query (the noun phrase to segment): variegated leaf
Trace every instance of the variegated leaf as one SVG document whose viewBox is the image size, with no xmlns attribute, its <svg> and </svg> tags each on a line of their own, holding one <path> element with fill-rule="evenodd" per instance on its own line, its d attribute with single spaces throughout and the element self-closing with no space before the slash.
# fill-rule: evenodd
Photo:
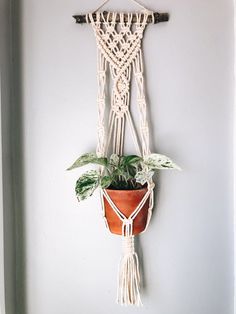
<svg viewBox="0 0 236 314">
<path fill-rule="evenodd" d="M 181 170 L 179 166 L 178 166 L 168 157 L 164 155 L 154 153 L 144 157 L 144 165 L 148 166 L 149 169 L 157 170 L 158 169 L 176 169 Z"/>
<path fill-rule="evenodd" d="M 144 170 L 137 172 L 137 174 L 135 176 L 136 182 L 141 183 L 139 184 L 143 185 L 152 179 L 153 175 L 154 175 L 154 171 L 149 171 Z"/>
<path fill-rule="evenodd" d="M 75 189 L 76 195 L 79 201 L 83 200 L 87 198 L 92 195 L 95 190 L 98 186 L 100 181 L 100 175 L 98 171 L 93 170 L 85 172 L 78 180 L 77 180 Z"/>
<path fill-rule="evenodd" d="M 110 157 L 110 164 L 113 166 L 118 166 L 119 162 L 119 156 L 116 154 L 112 154 Z"/>
<path fill-rule="evenodd" d="M 73 164 L 71 164 L 73 165 L 66 170 L 71 170 L 75 168 L 83 166 L 90 163 L 93 164 L 97 164 L 105 166 L 107 165 L 107 158 L 103 157 L 99 157 L 94 153 L 88 153 L 79 157 Z"/>
<path fill-rule="evenodd" d="M 102 189 L 104 189 L 110 186 L 112 182 L 112 178 L 109 176 L 103 176 L 101 179 L 101 184 L 100 182 Z"/>
</svg>

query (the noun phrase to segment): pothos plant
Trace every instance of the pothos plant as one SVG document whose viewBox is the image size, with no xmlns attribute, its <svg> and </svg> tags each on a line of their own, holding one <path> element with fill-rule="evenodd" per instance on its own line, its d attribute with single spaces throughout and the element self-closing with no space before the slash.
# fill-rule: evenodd
<svg viewBox="0 0 236 314">
<path fill-rule="evenodd" d="M 142 158 L 141 156 L 133 155 L 119 156 L 113 153 L 109 158 L 105 157 L 100 157 L 95 153 L 86 153 L 79 157 L 67 170 L 70 170 L 90 164 L 98 165 L 104 167 L 96 170 L 90 170 L 81 175 L 77 181 L 75 189 L 76 195 L 79 201 L 83 200 L 92 195 L 95 190 L 99 187 L 103 189 L 107 188 L 115 190 L 134 190 L 143 188 L 152 177 L 157 170 L 164 169 L 180 169 L 170 158 L 164 155 L 153 153 Z"/>
</svg>

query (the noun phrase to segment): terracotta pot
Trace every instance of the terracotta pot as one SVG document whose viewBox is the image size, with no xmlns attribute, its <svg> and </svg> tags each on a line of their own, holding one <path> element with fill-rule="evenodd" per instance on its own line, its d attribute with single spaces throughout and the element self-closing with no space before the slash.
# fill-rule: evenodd
<svg viewBox="0 0 236 314">
<path fill-rule="evenodd" d="M 120 211 L 128 218 L 132 213 L 138 205 L 146 193 L 147 192 L 147 188 L 136 190 L 116 190 L 106 189 L 107 194 L 109 195 L 111 199 Z M 103 195 L 104 203 L 105 215 L 107 220 L 110 231 L 115 234 L 122 235 L 122 222 L 112 208 L 104 196 Z M 142 207 L 142 208 L 138 214 L 135 218 L 133 222 L 133 235 L 136 235 L 140 233 L 144 230 L 146 226 L 148 213 L 150 195 Z"/>
</svg>

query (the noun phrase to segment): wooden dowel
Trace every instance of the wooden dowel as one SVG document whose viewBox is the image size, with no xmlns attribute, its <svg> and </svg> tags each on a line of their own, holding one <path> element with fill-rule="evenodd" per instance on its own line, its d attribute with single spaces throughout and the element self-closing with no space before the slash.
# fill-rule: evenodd
<svg viewBox="0 0 236 314">
<path fill-rule="evenodd" d="M 156 12 L 153 14 L 154 16 L 154 24 L 162 22 L 165 22 L 169 20 L 169 14 L 167 13 L 160 13 Z M 73 15 L 73 18 L 75 18 L 76 22 L 80 24 L 87 23 L 86 15 Z M 152 23 L 153 22 L 153 18 L 151 14 L 150 16 L 149 14 L 147 21 L 148 23 Z M 136 16 L 134 13 L 132 20 L 133 23 L 137 22 L 136 21 Z M 120 17 L 117 13 L 116 22 L 120 22 Z M 126 14 L 124 14 L 124 21 L 127 22 L 128 18 Z M 106 19 L 108 12 L 104 11 L 103 14 Z M 96 13 L 93 13 L 93 16 L 96 22 Z M 88 21 L 90 24 L 90 20 L 88 17 Z M 110 22 L 110 19 L 109 20 Z"/>
</svg>

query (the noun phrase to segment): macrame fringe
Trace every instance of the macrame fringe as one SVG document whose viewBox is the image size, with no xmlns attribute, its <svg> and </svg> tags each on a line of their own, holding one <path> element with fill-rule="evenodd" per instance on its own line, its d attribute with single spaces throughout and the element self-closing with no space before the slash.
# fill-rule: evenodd
<svg viewBox="0 0 236 314">
<path fill-rule="evenodd" d="M 140 278 L 139 265 L 138 256 L 134 249 L 134 236 L 123 236 L 123 255 L 120 262 L 119 269 L 118 279 L 117 300 L 117 304 L 128 306 L 126 305 L 142 306 L 140 294 Z"/>
</svg>

